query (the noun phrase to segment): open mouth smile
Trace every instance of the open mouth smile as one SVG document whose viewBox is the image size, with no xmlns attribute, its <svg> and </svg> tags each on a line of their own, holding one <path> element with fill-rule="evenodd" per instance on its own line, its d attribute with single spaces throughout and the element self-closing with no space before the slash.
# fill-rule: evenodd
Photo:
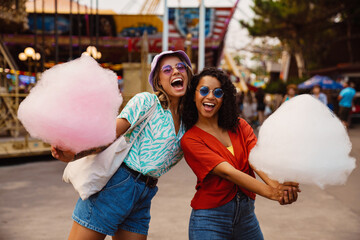
<svg viewBox="0 0 360 240">
<path fill-rule="evenodd" d="M 215 107 L 215 104 L 213 103 L 209 103 L 205 102 L 204 104 L 203 102 L 204 110 L 208 112 L 212 111 Z"/>
<path fill-rule="evenodd" d="M 171 85 L 173 87 L 176 89 L 183 89 L 184 82 L 183 79 L 179 78 L 174 78 L 176 79 L 172 80 Z"/>
</svg>

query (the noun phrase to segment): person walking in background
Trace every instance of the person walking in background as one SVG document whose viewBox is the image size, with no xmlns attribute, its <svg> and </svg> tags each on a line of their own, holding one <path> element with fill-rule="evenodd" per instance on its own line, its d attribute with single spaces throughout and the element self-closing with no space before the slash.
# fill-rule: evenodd
<svg viewBox="0 0 360 240">
<path fill-rule="evenodd" d="M 255 96 L 257 103 L 257 110 L 259 125 L 262 125 L 265 119 L 265 115 L 264 113 L 266 105 L 265 102 L 265 93 L 263 89 L 261 88 L 260 87 L 256 93 L 255 92 Z"/>
<path fill-rule="evenodd" d="M 281 184 L 268 178 L 266 174 L 253 168 L 250 164 L 248 159 L 251 149 L 255 146 L 257 139 L 250 125 L 244 120 L 238 117 L 235 103 L 235 88 L 226 74 L 217 68 L 206 68 L 193 78 L 185 98 L 184 105 L 183 121 L 187 131 L 181 141 L 185 159 L 197 177 L 196 193 L 191 202 L 192 209 L 189 225 L 189 240 L 204 239 L 238 240 L 242 239 L 251 240 L 262 240 L 263 236 L 254 211 L 255 194 L 277 201 L 281 204 L 289 204 L 297 200 L 299 189 L 298 183 L 287 183 Z M 265 183 L 255 179 L 255 175 L 254 170 Z"/>
<path fill-rule="evenodd" d="M 295 84 L 291 84 L 287 86 L 287 93 L 284 97 L 282 102 L 283 102 L 287 101 L 296 96 L 297 90 L 297 86 Z"/>
<path fill-rule="evenodd" d="M 181 160 L 183 155 L 180 145 L 180 140 L 185 131 L 181 118 L 182 102 L 192 76 L 191 62 L 185 52 L 180 51 L 165 51 L 155 56 L 151 66 L 151 71 L 149 77 L 149 82 L 155 93 L 144 92 L 135 95 L 128 103 L 117 118 L 116 134 L 118 138 L 154 105 L 156 105 L 155 112 L 134 143 L 123 163 L 101 191 L 91 196 L 86 200 L 79 199 L 72 216 L 74 221 L 68 240 L 102 240 L 108 235 L 112 235 L 114 240 L 146 240 L 149 226 L 151 201 L 157 191 L 157 181 L 159 177 L 168 171 Z M 76 154 L 70 151 L 65 151 L 52 146 L 52 155 L 61 161 L 69 162 L 91 154 L 98 153 L 104 150 L 106 146 L 87 150 Z M 136 127 L 129 135 L 131 141 L 142 126 L 143 122 Z"/>
<path fill-rule="evenodd" d="M 312 96 L 319 100 L 320 101 L 327 106 L 328 102 L 327 100 L 327 96 L 323 93 L 321 91 L 321 86 L 319 85 L 315 85 L 312 90 Z"/>
<path fill-rule="evenodd" d="M 245 94 L 244 98 L 242 115 L 245 120 L 250 124 L 255 124 L 255 122 L 257 114 L 257 105 L 254 99 L 251 91 L 250 90 Z"/>
<path fill-rule="evenodd" d="M 344 85 L 344 89 L 342 90 L 341 91 L 338 97 L 339 103 L 339 117 L 345 127 L 348 127 L 349 125 L 349 117 L 352 105 L 352 102 L 354 97 L 356 93 L 356 91 L 354 88 L 354 84 L 352 81 L 350 84 L 347 82 L 345 82 Z"/>
</svg>

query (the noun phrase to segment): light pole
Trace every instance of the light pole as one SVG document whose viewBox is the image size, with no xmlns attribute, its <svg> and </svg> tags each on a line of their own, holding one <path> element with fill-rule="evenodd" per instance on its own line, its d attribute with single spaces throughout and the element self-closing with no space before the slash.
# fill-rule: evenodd
<svg viewBox="0 0 360 240">
<path fill-rule="evenodd" d="M 199 35 L 198 42 L 199 40 L 198 47 L 198 72 L 200 72 L 202 71 L 204 67 L 205 57 L 205 13 L 205 7 L 204 0 L 202 0 L 200 1 L 199 12 Z"/>
<path fill-rule="evenodd" d="M 162 51 L 168 51 L 168 46 L 169 30 L 168 7 L 168 5 L 167 0 L 165 0 L 164 3 L 164 9 L 163 22 L 163 26 L 162 43 Z"/>
<path fill-rule="evenodd" d="M 190 33 L 188 33 L 186 37 L 185 44 L 185 46 L 186 52 L 191 62 L 192 60 L 192 34 Z"/>
<path fill-rule="evenodd" d="M 28 62 L 28 71 L 30 75 L 31 70 L 30 63 L 31 59 L 33 56 L 34 54 L 35 56 L 35 51 L 32 47 L 29 47 L 25 48 L 24 52 L 27 58 Z"/>
<path fill-rule="evenodd" d="M 93 57 L 95 59 L 100 59 L 102 56 L 101 52 L 97 50 L 98 49 L 94 46 L 88 46 L 86 50 L 87 51 L 83 53 L 83 54 Z"/>
<path fill-rule="evenodd" d="M 35 51 L 32 47 L 26 47 L 23 53 L 22 51 L 18 56 L 18 58 L 22 61 L 28 61 L 28 71 L 30 75 L 31 73 L 31 60 L 32 58 L 34 62 L 36 65 L 36 61 L 40 60 L 41 56 L 41 54 L 36 52 Z M 35 78 L 36 80 L 36 75 Z"/>
</svg>

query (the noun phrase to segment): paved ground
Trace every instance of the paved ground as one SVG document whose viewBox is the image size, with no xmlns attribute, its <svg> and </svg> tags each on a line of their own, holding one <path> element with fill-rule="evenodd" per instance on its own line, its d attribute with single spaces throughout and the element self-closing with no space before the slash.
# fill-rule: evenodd
<svg viewBox="0 0 360 240">
<path fill-rule="evenodd" d="M 47 161 L 0 167 L 0 239 L 23 240 L 59 240 L 66 239 L 72 222 L 70 218 L 77 196 L 71 185 L 66 184 L 61 181 L 62 172 L 65 165 L 57 161 Z M 358 167 L 352 174 L 345 186 L 330 187 L 322 190 L 314 186 L 303 185 L 300 198 L 295 204 L 288 206 L 281 206 L 276 203 L 260 197 L 256 201 L 256 212 L 266 240 L 300 240 L 304 239 L 329 240 L 360 240 L 360 191 L 358 183 L 360 182 L 360 171 Z M 161 178 L 159 184 L 159 192 L 153 202 L 149 240 L 182 240 L 187 239 L 187 228 L 190 209 L 189 203 L 194 191 L 195 178 L 185 162 L 181 162 L 172 171 Z M 353 145 L 353 154 L 360 162 L 360 124 L 350 131 L 350 135 Z"/>
</svg>

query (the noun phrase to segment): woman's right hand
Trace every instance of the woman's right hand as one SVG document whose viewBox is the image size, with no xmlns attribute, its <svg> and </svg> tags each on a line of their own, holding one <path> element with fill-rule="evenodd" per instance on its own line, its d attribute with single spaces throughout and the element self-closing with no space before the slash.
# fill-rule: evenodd
<svg viewBox="0 0 360 240">
<path fill-rule="evenodd" d="M 51 152 L 53 157 L 59 160 L 67 163 L 73 161 L 75 157 L 75 153 L 69 150 L 62 150 L 53 146 L 51 146 Z"/>
</svg>

